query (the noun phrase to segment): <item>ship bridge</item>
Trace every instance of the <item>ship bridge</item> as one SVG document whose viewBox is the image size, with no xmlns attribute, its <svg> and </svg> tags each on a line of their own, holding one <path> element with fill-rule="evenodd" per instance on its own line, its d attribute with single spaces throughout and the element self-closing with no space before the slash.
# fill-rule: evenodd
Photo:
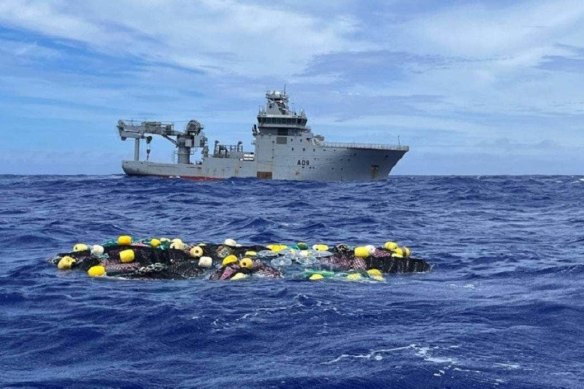
<svg viewBox="0 0 584 389">
<path fill-rule="evenodd" d="M 307 118 L 305 112 L 302 110 L 298 113 L 289 108 L 288 97 L 285 91 L 267 91 L 266 96 L 267 101 L 265 107 L 261 108 L 257 117 L 259 132 L 274 132 L 270 130 L 284 129 L 297 130 L 300 132 L 310 130 L 307 126 Z M 257 130 L 254 126 L 254 136 Z"/>
</svg>

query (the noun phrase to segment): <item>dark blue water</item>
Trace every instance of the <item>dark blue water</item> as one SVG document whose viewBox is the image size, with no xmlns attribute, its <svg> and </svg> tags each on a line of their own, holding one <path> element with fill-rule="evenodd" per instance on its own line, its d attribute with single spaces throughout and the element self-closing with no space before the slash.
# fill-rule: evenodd
<svg viewBox="0 0 584 389">
<path fill-rule="evenodd" d="M 362 184 L 268 182 L 233 180 L 202 183 L 177 180 L 106 177 L 4 176 L 0 178 L 0 381 L 4 386 L 105 387 L 468 387 L 575 388 L 584 386 L 584 180 L 579 177 L 392 177 L 386 182 Z M 256 243 L 315 241 L 376 244 L 392 239 L 413 248 L 414 254 L 434 264 L 431 273 L 389 276 L 386 283 L 314 282 L 283 280 L 250 280 L 245 282 L 112 280 L 91 279 L 81 272 L 59 272 L 45 260 L 57 252 L 69 251 L 76 242 L 99 243 L 123 233 L 139 236 L 178 236 L 187 241 L 222 241 L 227 238 Z"/>
</svg>

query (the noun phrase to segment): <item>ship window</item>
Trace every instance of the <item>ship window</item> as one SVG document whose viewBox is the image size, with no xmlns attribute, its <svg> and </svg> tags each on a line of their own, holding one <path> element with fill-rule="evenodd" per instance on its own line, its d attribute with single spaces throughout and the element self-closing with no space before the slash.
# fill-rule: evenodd
<svg viewBox="0 0 584 389">
<path fill-rule="evenodd" d="M 294 147 L 291 147 L 291 151 L 294 151 Z"/>
<path fill-rule="evenodd" d="M 278 129 L 278 135 L 281 136 L 287 136 L 288 134 L 288 129 Z"/>
<path fill-rule="evenodd" d="M 287 144 L 287 138 L 285 137 L 279 137 L 281 136 L 277 137 L 276 143 L 279 144 Z"/>
<path fill-rule="evenodd" d="M 307 150 L 304 148 L 301 150 L 304 152 Z"/>
</svg>

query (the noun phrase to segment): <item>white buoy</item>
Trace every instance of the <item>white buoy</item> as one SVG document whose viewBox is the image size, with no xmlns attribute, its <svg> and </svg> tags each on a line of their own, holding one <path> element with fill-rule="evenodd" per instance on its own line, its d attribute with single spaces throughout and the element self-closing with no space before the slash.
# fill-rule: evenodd
<svg viewBox="0 0 584 389">
<path fill-rule="evenodd" d="M 203 256 L 199 258 L 198 266 L 201 267 L 206 268 L 210 268 L 212 265 L 212 258 L 207 256 Z"/>
</svg>

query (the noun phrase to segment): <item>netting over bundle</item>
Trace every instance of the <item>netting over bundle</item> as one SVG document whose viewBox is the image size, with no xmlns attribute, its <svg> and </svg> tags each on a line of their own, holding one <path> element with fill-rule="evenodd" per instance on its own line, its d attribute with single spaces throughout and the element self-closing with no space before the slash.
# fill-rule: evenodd
<svg viewBox="0 0 584 389">
<path fill-rule="evenodd" d="M 116 240 L 109 241 L 101 245 L 76 244 L 72 252 L 60 253 L 49 260 L 61 270 L 80 269 L 93 277 L 102 276 L 130 278 L 177 279 L 203 278 L 213 280 L 234 280 L 252 277 L 305 279 L 318 280 L 326 278 L 357 280 L 362 279 L 383 280 L 383 274 L 394 273 L 412 273 L 429 271 L 431 267 L 425 260 L 412 257 L 410 248 L 399 246 L 393 242 L 386 242 L 383 247 L 367 246 L 353 246 L 342 244 L 331 246 L 322 243 L 310 246 L 302 242 L 293 244 L 245 245 L 237 244 L 233 239 L 226 239 L 223 244 L 205 243 L 186 244 L 179 239 L 144 239 L 135 241 L 129 236 L 121 236 Z"/>
</svg>

